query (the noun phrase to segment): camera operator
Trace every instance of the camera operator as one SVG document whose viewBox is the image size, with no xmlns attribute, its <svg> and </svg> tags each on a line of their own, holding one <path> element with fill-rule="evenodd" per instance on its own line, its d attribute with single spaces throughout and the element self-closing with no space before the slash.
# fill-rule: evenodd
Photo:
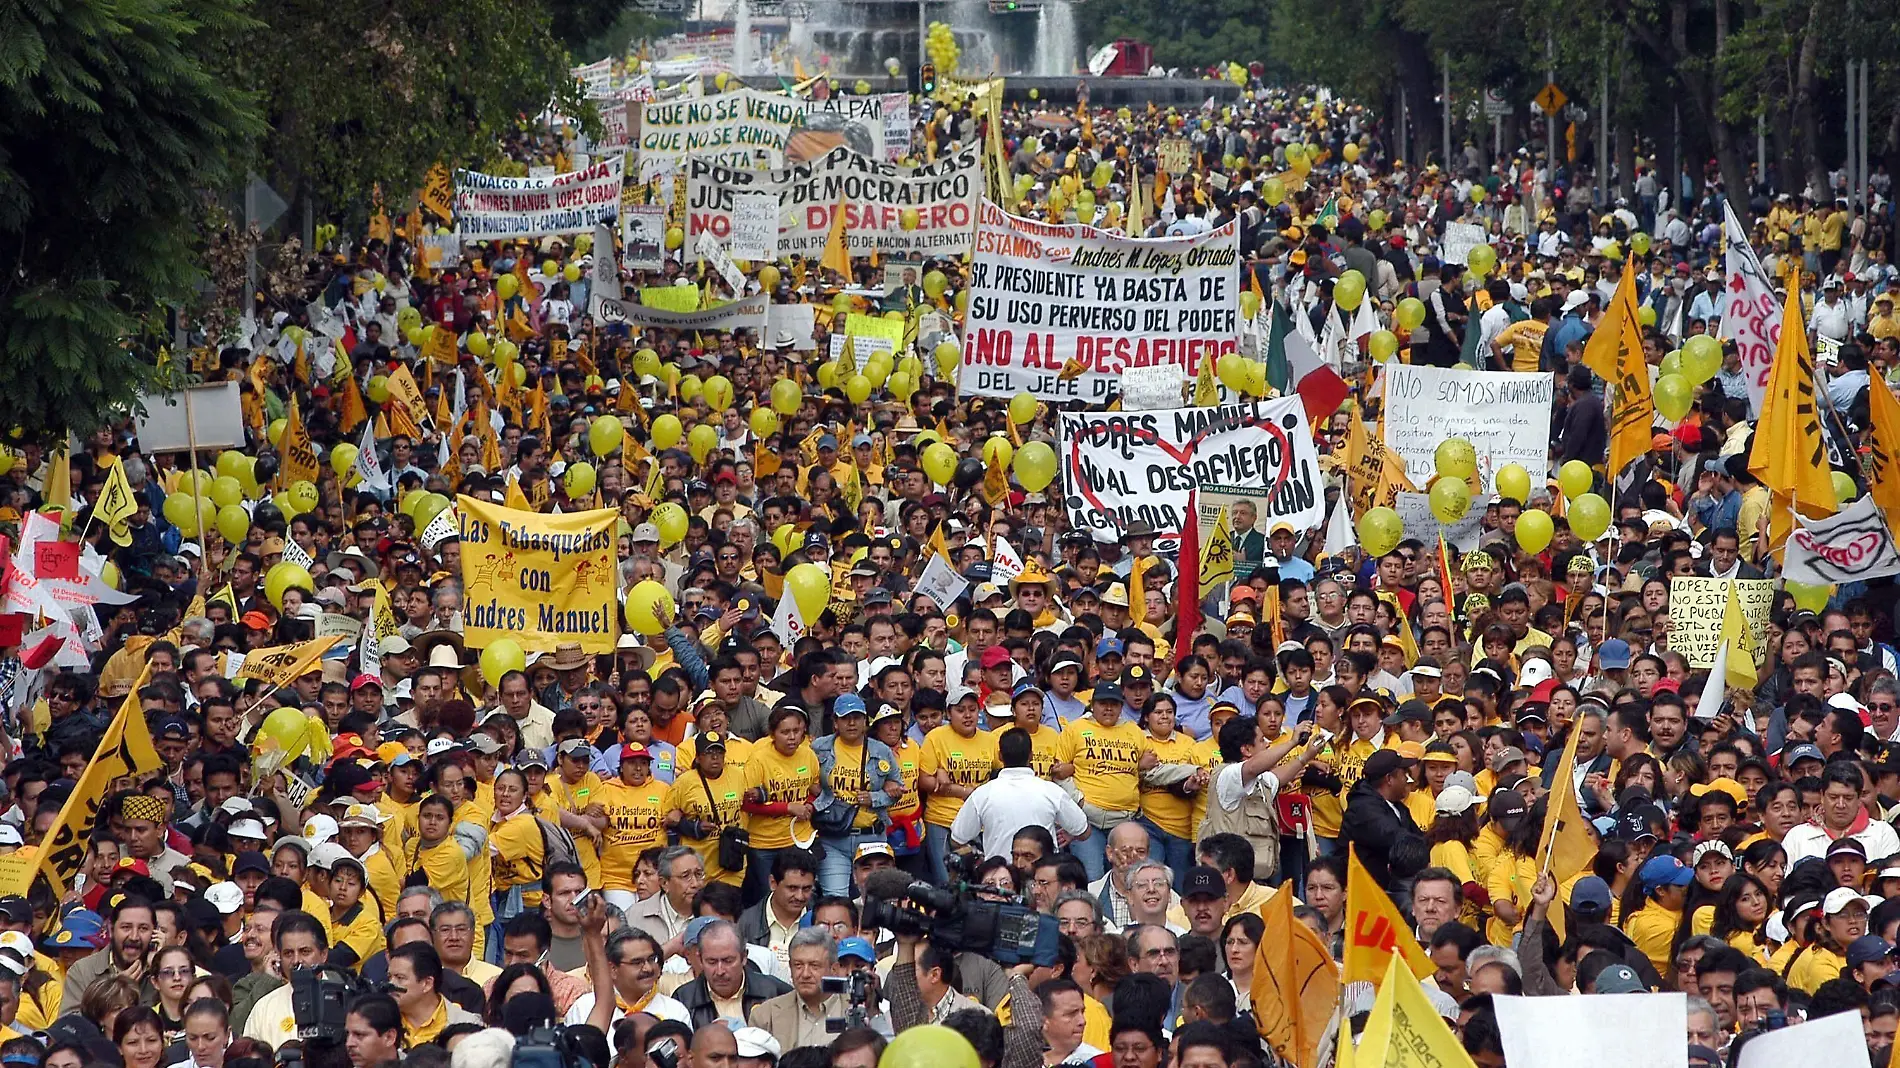
<svg viewBox="0 0 1900 1068">
<path fill-rule="evenodd" d="M 327 962 L 328 938 L 325 924 L 307 912 L 295 911 L 279 914 L 272 932 L 279 963 L 280 974 L 288 976 L 297 968 L 314 968 Z M 243 1036 L 268 1043 L 275 1048 L 298 1037 L 297 1021 L 293 1009 L 293 984 L 286 982 L 260 997 L 253 1006 L 244 1027 Z"/>
<path fill-rule="evenodd" d="M 345 1018 L 345 1047 L 353 1068 L 376 1068 L 399 1059 L 404 1048 L 402 1018 L 398 1003 L 388 995 L 377 994 L 359 998 Z"/>
<path fill-rule="evenodd" d="M 1043 1028 L 1041 1005 L 1032 991 L 1032 983 L 1053 978 L 1057 970 L 1023 963 L 1008 970 L 1007 996 L 1011 1011 L 1005 1030 L 1005 1055 L 1000 1068 L 1033 1068 L 1042 1062 Z M 895 959 L 886 980 L 892 1027 L 899 1033 L 912 1026 L 941 1020 L 935 1009 L 945 1009 L 948 994 L 940 995 L 934 1006 L 927 1003 L 919 981 L 920 962 L 943 978 L 942 958 L 931 952 L 920 957 L 918 944 L 924 940 L 914 935 L 898 934 Z M 963 1005 L 954 1003 L 945 1013 Z"/>
</svg>

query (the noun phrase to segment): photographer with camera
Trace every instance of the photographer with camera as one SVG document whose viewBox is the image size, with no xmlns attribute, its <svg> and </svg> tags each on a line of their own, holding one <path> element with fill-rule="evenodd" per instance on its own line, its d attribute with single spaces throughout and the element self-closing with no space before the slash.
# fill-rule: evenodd
<svg viewBox="0 0 1900 1068">
<path fill-rule="evenodd" d="M 926 1023 L 938 1023 L 953 1012 L 976 1004 L 948 987 L 945 961 L 952 957 L 916 932 L 898 931 L 895 957 L 886 981 L 892 1028 L 897 1032 Z M 1010 1018 L 1004 1029 L 1004 1057 L 999 1065 L 984 1068 L 1034 1068 L 1042 1062 L 1043 1039 L 1043 1011 L 1033 991 L 1035 983 L 1053 979 L 1057 969 L 1025 961 L 1010 968 L 1006 994 Z"/>
</svg>

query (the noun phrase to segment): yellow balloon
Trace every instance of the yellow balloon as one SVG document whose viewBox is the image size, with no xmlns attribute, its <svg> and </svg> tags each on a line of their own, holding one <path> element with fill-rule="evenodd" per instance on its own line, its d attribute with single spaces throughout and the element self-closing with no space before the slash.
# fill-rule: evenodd
<svg viewBox="0 0 1900 1068">
<path fill-rule="evenodd" d="M 228 543 L 236 544 L 243 542 L 247 537 L 251 523 L 250 516 L 240 504 L 221 505 L 216 514 L 216 528 Z"/>
<path fill-rule="evenodd" d="M 733 383 L 725 375 L 714 375 L 705 380 L 703 392 L 706 402 L 714 412 L 721 412 L 732 406 L 734 391 Z"/>
<path fill-rule="evenodd" d="M 162 511 L 165 519 L 187 539 L 196 537 L 199 530 L 198 503 L 203 499 L 185 492 L 175 492 L 165 498 Z"/>
<path fill-rule="evenodd" d="M 438 493 L 427 493 L 416 505 L 413 516 L 418 528 L 425 528 L 443 511 L 451 507 L 452 503 L 446 496 Z"/>
<path fill-rule="evenodd" d="M 656 352 L 650 348 L 641 348 L 634 353 L 633 362 L 633 367 L 636 373 L 643 376 L 658 376 L 661 366 L 661 362 Z"/>
<path fill-rule="evenodd" d="M 684 238 L 684 232 L 681 227 L 674 226 L 667 229 L 665 235 L 665 244 L 667 249 L 676 250 L 683 246 Z"/>
<path fill-rule="evenodd" d="M 1408 334 L 1417 329 L 1424 321 L 1426 310 L 1422 301 L 1415 297 L 1407 297 L 1399 301 L 1395 308 L 1395 318 L 1400 329 Z"/>
<path fill-rule="evenodd" d="M 425 490 L 419 488 L 409 490 L 402 494 L 398 501 L 398 509 L 400 513 L 413 517 L 414 511 L 416 507 L 426 494 Z"/>
<path fill-rule="evenodd" d="M 588 496 L 594 489 L 597 479 L 597 472 L 590 463 L 582 461 L 569 464 L 563 474 L 563 488 L 567 497 L 572 500 Z"/>
<path fill-rule="evenodd" d="M 693 402 L 700 398 L 703 392 L 704 385 L 702 381 L 696 377 L 688 376 L 680 380 L 678 391 L 681 401 L 689 403 Z"/>
<path fill-rule="evenodd" d="M 1693 406 L 1694 386 L 1680 373 L 1659 376 L 1652 391 L 1655 407 L 1664 417 L 1672 421 L 1679 421 L 1685 417 Z"/>
<path fill-rule="evenodd" d="M 271 421 L 267 428 L 267 438 L 273 448 L 281 448 L 282 437 L 287 425 L 287 418 L 281 417 Z"/>
<path fill-rule="evenodd" d="M 314 593 L 314 582 L 308 570 L 301 565 L 287 561 L 279 561 L 266 573 L 265 592 L 269 602 L 282 611 L 284 592 L 291 588 L 299 588 L 309 593 Z"/>
<path fill-rule="evenodd" d="M 779 550 L 782 557 L 791 555 L 793 549 L 793 539 L 797 537 L 799 533 L 797 527 L 791 523 L 783 523 L 772 534 L 772 542 Z"/>
<path fill-rule="evenodd" d="M 877 1068 L 979 1068 L 980 1061 L 972 1044 L 960 1033 L 942 1024 L 926 1024 L 907 1028 L 899 1033 L 886 1048 L 879 1060 Z"/>
<path fill-rule="evenodd" d="M 1221 355 L 1216 362 L 1216 376 L 1223 385 L 1236 392 L 1243 391 L 1247 381 L 1247 361 L 1245 357 L 1232 352 Z"/>
<path fill-rule="evenodd" d="M 287 492 L 291 500 L 296 506 L 300 514 L 311 511 L 317 506 L 319 499 L 318 491 L 315 485 L 307 480 L 298 480 L 288 487 Z"/>
<path fill-rule="evenodd" d="M 1461 481 L 1468 479 L 1475 472 L 1477 460 L 1474 447 L 1466 438 L 1451 438 L 1439 443 L 1434 453 L 1435 469 L 1439 475 Z"/>
<path fill-rule="evenodd" d="M 617 417 L 610 415 L 601 415 L 590 424 L 588 433 L 589 445 L 595 456 L 605 457 L 621 446 L 626 431 Z"/>
<path fill-rule="evenodd" d="M 1403 538 L 1404 527 L 1402 518 L 1390 507 L 1376 507 L 1368 510 L 1359 518 L 1357 528 L 1361 546 L 1373 557 L 1383 556 L 1393 550 Z M 1343 501 L 1338 507 L 1345 507 Z"/>
<path fill-rule="evenodd" d="M 840 385 L 841 365 L 836 361 L 827 361 L 819 366 L 816 377 L 817 382 L 821 389 L 829 389 L 836 388 Z"/>
<path fill-rule="evenodd" d="M 789 379 L 781 379 L 771 388 L 771 409 L 779 415 L 788 417 L 797 414 L 803 403 L 803 393 L 797 382 Z"/>
<path fill-rule="evenodd" d="M 109 560 L 104 563 L 100 573 L 101 580 L 110 587 L 116 590 L 122 589 L 122 577 L 116 564 Z"/>
<path fill-rule="evenodd" d="M 938 441 L 926 447 L 921 457 L 921 465 L 929 478 L 935 483 L 941 485 L 948 485 L 954 473 L 958 459 L 956 451 L 948 445 Z"/>
<path fill-rule="evenodd" d="M 871 393 L 872 387 L 869 379 L 864 375 L 860 373 L 851 375 L 844 383 L 844 390 L 847 397 L 853 404 L 864 404 Z"/>
<path fill-rule="evenodd" d="M 295 758 L 307 748 L 310 720 L 299 708 L 291 706 L 274 709 L 259 727 L 259 735 L 270 740 L 270 747 L 285 752 L 286 759 Z"/>
<path fill-rule="evenodd" d="M 219 454 L 216 463 L 216 474 L 220 476 L 229 477 L 242 481 L 239 473 L 248 457 L 244 454 L 234 450 L 226 450 Z"/>
<path fill-rule="evenodd" d="M 1382 362 L 1390 359 L 1397 351 L 1399 344 L 1397 336 L 1389 330 L 1379 329 L 1368 336 L 1368 350 L 1374 360 Z"/>
<path fill-rule="evenodd" d="M 954 341 L 942 341 L 936 347 L 933 353 L 940 377 L 949 377 L 955 370 L 960 360 L 961 354 L 961 348 Z"/>
<path fill-rule="evenodd" d="M 718 434 L 711 424 L 702 423 L 695 426 L 689 434 L 687 439 L 689 451 L 696 463 L 704 464 L 718 444 Z"/>
<path fill-rule="evenodd" d="M 1334 284 L 1333 297 L 1336 304 L 1346 311 L 1356 310 L 1365 297 L 1367 281 L 1361 272 L 1349 269 L 1341 274 Z"/>
<path fill-rule="evenodd" d="M 650 431 L 651 439 L 655 447 L 662 449 L 671 448 L 678 444 L 684 434 L 684 429 L 678 417 L 670 413 L 665 413 L 654 419 Z"/>
<path fill-rule="evenodd" d="M 775 290 L 781 279 L 782 275 L 778 268 L 771 264 L 765 264 L 758 269 L 757 278 L 762 290 L 769 293 Z"/>
<path fill-rule="evenodd" d="M 243 499 L 243 487 L 236 477 L 222 475 L 213 480 L 208 492 L 209 498 L 220 508 L 239 504 Z"/>
<path fill-rule="evenodd" d="M 1515 500 L 1521 504 L 1529 498 L 1531 487 L 1529 473 L 1519 464 L 1511 463 L 1500 467 L 1495 474 L 1494 482 L 1496 491 L 1499 496 Z"/>
<path fill-rule="evenodd" d="M 387 376 L 375 375 L 370 378 L 367 387 L 367 394 L 370 401 L 379 404 L 387 403 L 390 395 Z"/>
<path fill-rule="evenodd" d="M 1787 581 L 1786 588 L 1800 608 L 1817 613 L 1826 608 L 1834 589 L 1832 585 L 1813 585 Z"/>
<path fill-rule="evenodd" d="M 1573 501 L 1589 492 L 1594 482 L 1594 473 L 1588 464 L 1581 460 L 1571 460 L 1562 465 L 1559 471 L 1559 484 L 1566 497 Z"/>
<path fill-rule="evenodd" d="M 580 267 L 576 264 L 571 263 L 563 267 L 562 276 L 567 282 L 572 283 L 579 281 L 582 273 Z"/>
<path fill-rule="evenodd" d="M 1585 493 L 1572 499 L 1566 517 L 1573 532 L 1585 542 L 1594 541 L 1608 531 L 1611 515 L 1609 505 L 1602 497 L 1594 493 Z"/>
<path fill-rule="evenodd" d="M 503 274 L 496 281 L 496 293 L 504 301 L 513 298 L 519 292 L 519 283 L 517 277 L 512 274 Z"/>
<path fill-rule="evenodd" d="M 753 410 L 749 418 L 749 426 L 754 436 L 761 439 L 768 438 L 779 431 L 780 423 L 778 413 L 771 407 L 758 407 Z"/>
<path fill-rule="evenodd" d="M 675 502 L 667 501 L 662 503 L 654 509 L 649 518 L 656 528 L 660 536 L 662 547 L 668 548 L 682 541 L 687 534 L 689 523 L 689 517 L 683 507 Z"/>
<path fill-rule="evenodd" d="M 830 598 L 830 577 L 826 571 L 814 563 L 801 563 L 791 568 L 786 574 L 784 584 L 784 595 L 793 597 L 795 605 L 804 619 L 815 622 L 827 606 Z"/>
<path fill-rule="evenodd" d="M 899 220 L 900 228 L 905 231 L 915 231 L 920 224 L 920 214 L 917 208 L 905 208 L 900 211 Z"/>
<path fill-rule="evenodd" d="M 1027 391 L 1022 391 L 1011 398 L 1008 408 L 1008 413 L 1011 421 L 1019 426 L 1028 424 L 1036 418 L 1037 404 L 1035 397 Z"/>
<path fill-rule="evenodd" d="M 1012 468 L 1018 482 L 1029 492 L 1041 492 L 1053 481 L 1056 474 L 1057 458 L 1054 451 L 1047 443 L 1040 441 L 1031 441 L 1015 452 Z"/>
<path fill-rule="evenodd" d="M 922 280 L 922 286 L 929 297 L 934 300 L 940 298 L 948 286 L 948 280 L 942 271 L 933 269 L 925 274 Z"/>
<path fill-rule="evenodd" d="M 526 666 L 526 654 L 514 639 L 502 638 L 493 641 L 480 652 L 479 663 L 481 674 L 490 686 L 499 687 L 502 677 L 511 672 L 524 671 Z"/>
<path fill-rule="evenodd" d="M 1836 493 L 1838 503 L 1844 505 L 1857 498 L 1859 494 L 1858 489 L 1852 476 L 1846 472 L 1837 470 L 1832 473 L 1832 480 Z"/>
<path fill-rule="evenodd" d="M 1533 509 L 1522 512 L 1516 524 L 1515 537 L 1521 549 L 1534 554 L 1540 552 L 1549 545 L 1554 535 L 1554 525 L 1549 514 L 1543 511 Z"/>
<path fill-rule="evenodd" d="M 648 578 L 637 584 L 628 591 L 625 604 L 628 623 L 637 632 L 648 637 L 655 637 L 663 634 L 674 617 L 676 607 L 671 595 L 663 584 Z"/>
<path fill-rule="evenodd" d="M 1443 524 L 1454 524 L 1464 517 L 1471 505 L 1471 495 L 1469 485 L 1459 477 L 1441 477 L 1433 482 L 1428 493 L 1430 507 L 1435 517 Z"/>
<path fill-rule="evenodd" d="M 1014 454 L 1014 448 L 1005 435 L 994 435 L 983 443 L 982 455 L 985 466 L 1008 466 Z"/>
</svg>

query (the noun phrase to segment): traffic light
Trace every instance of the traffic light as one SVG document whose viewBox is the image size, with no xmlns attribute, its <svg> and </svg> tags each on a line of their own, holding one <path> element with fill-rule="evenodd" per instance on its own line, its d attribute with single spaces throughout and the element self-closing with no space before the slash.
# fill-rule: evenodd
<svg viewBox="0 0 1900 1068">
<path fill-rule="evenodd" d="M 1015 13 L 1021 10 L 1021 5 L 1018 0 L 989 0 L 989 11 L 993 14 L 1004 14 Z"/>
<path fill-rule="evenodd" d="M 922 94 L 927 95 L 934 94 L 937 87 L 937 79 L 934 64 L 927 63 L 922 65 L 920 79 L 920 90 Z"/>
</svg>

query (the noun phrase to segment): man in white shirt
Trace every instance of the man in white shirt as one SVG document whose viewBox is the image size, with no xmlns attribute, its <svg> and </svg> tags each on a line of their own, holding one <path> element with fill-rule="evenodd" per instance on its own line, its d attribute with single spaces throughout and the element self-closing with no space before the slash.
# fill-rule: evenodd
<svg viewBox="0 0 1900 1068">
<path fill-rule="evenodd" d="M 1861 843 L 1868 857 L 1890 857 L 1900 852 L 1900 840 L 1891 824 L 1868 816 L 1861 803 L 1861 773 L 1857 764 L 1849 761 L 1828 764 L 1822 774 L 1824 784 L 1819 823 L 1803 823 L 1789 830 L 1782 841 L 1789 869 L 1806 857 L 1824 857 L 1833 842 L 1841 837 L 1853 837 Z"/>
<path fill-rule="evenodd" d="M 1004 732 L 998 742 L 998 754 L 1004 768 L 990 781 L 979 786 L 964 802 L 949 831 L 953 843 L 959 845 L 978 843 L 985 857 L 1010 857 L 1012 840 L 1020 829 L 1031 825 L 1061 830 L 1072 840 L 1084 837 L 1091 831 L 1083 811 L 1060 785 L 1038 778 L 1030 765 L 1033 747 L 1029 734 L 1016 727 Z"/>
</svg>

